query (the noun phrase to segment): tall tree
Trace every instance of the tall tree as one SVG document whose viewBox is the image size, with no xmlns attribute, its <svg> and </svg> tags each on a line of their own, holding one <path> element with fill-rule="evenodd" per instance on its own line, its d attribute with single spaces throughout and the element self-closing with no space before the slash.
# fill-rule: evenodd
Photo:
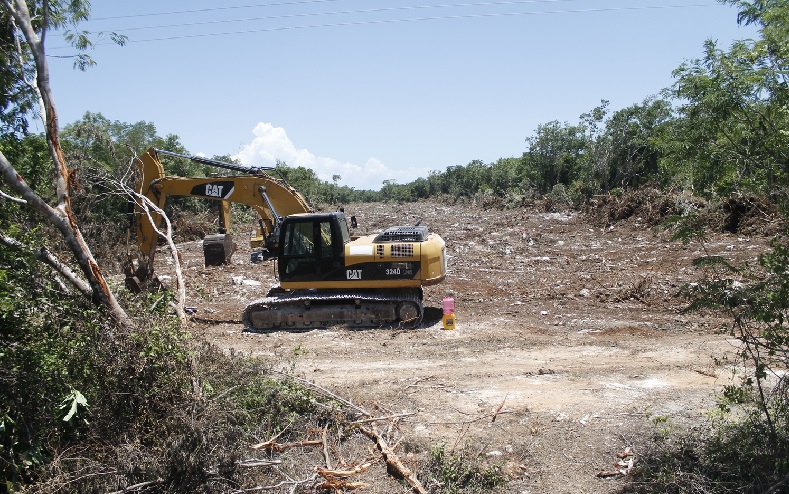
<svg viewBox="0 0 789 494">
<path fill-rule="evenodd" d="M 673 116 L 671 105 L 667 100 L 648 98 L 643 103 L 630 106 L 614 113 L 606 122 L 605 135 L 611 146 L 608 167 L 604 176 L 605 190 L 616 187 L 637 187 L 659 178 L 658 162 L 660 156 L 656 141 L 659 137 L 665 125 L 672 120 Z"/>
<path fill-rule="evenodd" d="M 90 287 L 93 301 L 99 305 L 106 307 L 117 321 L 124 324 L 130 324 L 128 317 L 110 289 L 81 232 L 76 218 L 71 207 L 70 184 L 73 180 L 72 171 L 67 164 L 60 143 L 57 112 L 51 89 L 45 49 L 46 34 L 53 20 L 69 18 L 76 22 L 87 18 L 88 1 L 73 0 L 67 3 L 44 1 L 30 3 L 36 14 L 35 23 L 26 0 L 2 0 L 5 11 L 12 23 L 14 40 L 19 47 L 20 55 L 15 80 L 25 80 L 28 75 L 35 74 L 33 90 L 39 97 L 42 107 L 40 112 L 45 125 L 45 134 L 56 178 L 55 200 L 51 205 L 32 189 L 4 154 L 0 153 L 0 172 L 6 184 L 30 207 L 59 231 Z"/>
<path fill-rule="evenodd" d="M 760 0 L 754 1 L 722 0 L 740 8 L 738 23 L 756 26 L 760 35 L 759 39 L 735 41 L 727 51 L 711 40 L 706 41 L 704 57 L 684 63 L 675 72 L 676 81 L 671 92 L 681 103 L 679 111 L 683 119 L 672 136 L 674 143 L 670 163 L 680 170 L 684 163 L 694 163 L 692 178 L 695 189 L 725 195 L 740 187 L 767 193 L 786 180 L 789 157 L 789 137 L 786 132 L 789 122 L 789 114 L 786 110 L 789 97 L 789 6 L 785 0 Z"/>
<path fill-rule="evenodd" d="M 573 126 L 566 123 L 562 124 L 557 121 L 553 121 L 538 126 L 535 136 L 527 138 L 528 148 L 523 157 L 526 167 L 534 177 L 534 182 L 539 192 L 544 193 L 549 191 L 557 184 L 568 185 L 578 177 L 579 165 L 587 145 L 585 130 L 582 126 Z"/>
</svg>

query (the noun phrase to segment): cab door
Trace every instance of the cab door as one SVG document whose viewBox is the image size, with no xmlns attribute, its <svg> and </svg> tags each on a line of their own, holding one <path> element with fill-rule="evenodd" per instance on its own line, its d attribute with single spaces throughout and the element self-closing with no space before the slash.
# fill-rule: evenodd
<svg viewBox="0 0 789 494">
<path fill-rule="evenodd" d="M 313 218 L 301 220 L 300 219 L 289 221 L 284 225 L 282 251 L 279 261 L 279 273 L 281 281 L 319 281 L 327 279 L 332 271 L 342 267 L 342 245 L 339 239 L 339 234 L 331 217 L 322 217 L 317 219 Z"/>
</svg>

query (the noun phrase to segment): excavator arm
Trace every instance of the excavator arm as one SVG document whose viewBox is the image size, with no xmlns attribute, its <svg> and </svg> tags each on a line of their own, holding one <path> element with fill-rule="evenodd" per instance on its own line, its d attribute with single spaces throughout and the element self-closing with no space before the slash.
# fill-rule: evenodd
<svg viewBox="0 0 789 494">
<path fill-rule="evenodd" d="M 159 235 L 154 227 L 161 224 L 162 216 L 156 209 L 163 210 L 168 196 L 200 197 L 221 202 L 220 223 L 220 235 L 230 231 L 230 203 L 246 204 L 259 214 L 259 229 L 251 240 L 253 247 L 264 247 L 273 252 L 279 237 L 278 228 L 282 218 L 289 215 L 313 211 L 306 199 L 282 178 L 273 177 L 267 172 L 275 169 L 250 168 L 200 157 L 188 156 L 152 148 L 138 158 L 139 178 L 135 190 L 133 215 L 137 244 L 141 258 L 132 262 L 137 265 L 130 270 L 140 280 L 146 279 L 153 274 L 153 261 Z M 247 173 L 244 175 L 202 178 L 166 176 L 158 154 L 171 155 L 200 163 Z M 150 203 L 157 208 L 149 208 Z"/>
</svg>

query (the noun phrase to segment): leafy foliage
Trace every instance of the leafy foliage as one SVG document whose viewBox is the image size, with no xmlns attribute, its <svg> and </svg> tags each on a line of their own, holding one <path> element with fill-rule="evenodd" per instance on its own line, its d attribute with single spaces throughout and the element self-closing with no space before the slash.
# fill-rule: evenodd
<svg viewBox="0 0 789 494">
<path fill-rule="evenodd" d="M 789 15 L 789 9 L 783 1 L 726 1 L 741 8 L 738 21 L 759 26 L 761 39 L 735 42 L 728 51 L 722 51 L 714 41 L 706 41 L 703 58 L 687 62 L 674 71 L 677 80 L 670 93 L 681 102 L 677 124 L 670 132 L 670 168 L 683 169 L 697 189 L 723 196 L 739 188 L 748 191 L 768 191 L 786 178 L 785 165 L 789 144 L 785 130 L 789 116 L 785 109 L 789 90 L 786 77 L 789 60 L 786 45 L 786 20 Z"/>
<path fill-rule="evenodd" d="M 27 83 L 33 76 L 29 67 L 20 60 L 15 43 L 15 31 L 10 14 L 3 8 L 0 12 L 0 80 L 4 89 L 0 94 L 0 135 L 20 137 L 26 133 L 29 125 L 26 116 L 31 113 L 36 103 L 35 95 Z"/>
<path fill-rule="evenodd" d="M 751 421 L 740 422 L 718 419 L 708 427 L 673 433 L 669 435 L 656 435 L 652 446 L 641 455 L 640 466 L 632 471 L 629 482 L 618 492 L 627 493 L 715 493 L 720 494 L 782 492 L 780 473 L 789 471 L 786 460 L 786 450 L 777 451 L 769 446 L 763 439 L 767 433 L 763 422 Z M 789 438 L 783 430 L 781 439 L 784 444 L 789 444 Z"/>
<path fill-rule="evenodd" d="M 789 250 L 783 238 L 776 238 L 771 252 L 760 256 L 758 266 L 736 266 L 724 260 L 709 256 L 703 259 L 703 265 L 713 274 L 703 282 L 689 288 L 688 295 L 693 299 L 690 310 L 713 310 L 730 314 L 734 323 L 732 333 L 740 342 L 739 355 L 744 370 L 739 385 L 727 388 L 723 396 L 735 404 L 745 403 L 756 408 L 757 416 L 753 419 L 764 423 L 769 433 L 766 438 L 770 447 L 783 448 L 788 446 L 777 443 L 781 430 L 789 430 L 789 397 L 787 393 L 789 362 L 786 358 L 789 353 L 789 329 L 786 325 L 789 312 Z M 728 411 L 728 403 L 722 406 Z"/>
<path fill-rule="evenodd" d="M 488 466 L 482 466 L 466 455 L 446 451 L 445 445 L 439 445 L 432 448 L 428 468 L 431 481 L 436 485 L 432 492 L 447 494 L 474 493 L 472 492 L 484 493 L 489 492 L 496 487 L 503 485 L 506 480 L 499 466 L 494 465 Z"/>
<path fill-rule="evenodd" d="M 64 434 L 75 434 L 80 427 L 70 420 L 86 410 L 79 405 L 87 376 L 98 374 L 95 362 L 88 358 L 95 347 L 95 336 L 103 329 L 94 311 L 81 296 L 76 296 L 52 281 L 53 274 L 43 269 L 31 255 L 0 245 L 0 338 L 3 350 L 0 354 L 0 412 L 3 416 L 0 431 L 0 473 L 5 480 L 14 483 L 32 478 L 33 472 L 46 458 L 45 436 L 37 431 L 60 431 Z M 63 396 L 74 396 L 78 408 L 71 414 L 58 412 Z M 59 416 L 68 416 L 69 421 L 59 423 Z"/>
</svg>

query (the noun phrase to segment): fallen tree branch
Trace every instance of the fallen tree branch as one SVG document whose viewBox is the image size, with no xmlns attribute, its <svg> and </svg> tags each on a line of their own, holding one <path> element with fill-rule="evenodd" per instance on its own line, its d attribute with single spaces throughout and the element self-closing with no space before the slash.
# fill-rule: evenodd
<svg viewBox="0 0 789 494">
<path fill-rule="evenodd" d="M 336 492 L 346 489 L 352 490 L 366 486 L 364 482 L 350 482 L 346 479 L 351 476 L 356 474 L 363 473 L 372 463 L 368 462 L 354 467 L 348 470 L 335 470 L 319 467 L 315 468 L 316 473 L 324 478 L 326 481 L 317 487 L 321 489 L 330 489 Z"/>
<path fill-rule="evenodd" d="M 324 482 L 317 487 L 320 489 L 327 490 L 331 490 L 335 492 L 342 492 L 345 490 L 353 490 L 365 487 L 368 485 L 363 482 L 349 482 L 339 479 L 335 479 L 333 480 Z"/>
<path fill-rule="evenodd" d="M 286 443 L 280 444 L 273 441 L 269 441 L 257 444 L 251 446 L 251 449 L 258 450 L 262 449 L 267 450 L 271 450 L 279 452 L 285 451 L 294 447 L 299 447 L 320 445 L 324 444 L 322 440 L 305 440 L 305 441 Z"/>
<path fill-rule="evenodd" d="M 421 484 L 414 473 L 407 467 L 403 463 L 377 431 L 374 426 L 368 429 L 360 425 L 359 430 L 375 441 L 385 460 L 390 470 L 395 472 L 411 486 L 414 491 L 419 494 L 427 494 L 427 490 Z"/>
<path fill-rule="evenodd" d="M 498 415 L 502 410 L 504 406 L 507 396 L 506 394 L 504 398 L 504 399 L 498 407 L 494 412 L 492 416 L 491 422 L 495 422 Z"/>
<path fill-rule="evenodd" d="M 129 197 L 133 198 L 137 206 L 147 217 L 157 235 L 164 238 L 171 253 L 176 279 L 176 283 L 177 303 L 174 304 L 174 308 L 178 317 L 182 323 L 186 321 L 186 315 L 184 310 L 186 297 L 185 286 L 182 270 L 180 256 L 172 236 L 173 231 L 171 222 L 162 209 L 157 206 L 151 199 L 144 195 L 133 190 L 124 184 L 120 183 L 119 184 Z M 153 219 L 151 211 L 153 211 L 161 217 L 165 224 L 165 230 L 163 233 Z"/>
<path fill-rule="evenodd" d="M 1 198 L 20 204 L 27 204 L 27 202 L 25 199 L 17 198 L 7 194 L 1 190 L 0 191 L 0 198 Z"/>
<path fill-rule="evenodd" d="M 250 459 L 240 460 L 235 463 L 242 467 L 251 467 L 268 466 L 282 464 L 281 460 L 272 460 L 252 458 Z"/>
<path fill-rule="evenodd" d="M 377 417 L 373 417 L 359 420 L 348 423 L 351 425 L 357 425 L 367 423 L 393 419 L 399 418 L 416 415 L 417 412 L 408 412 L 406 413 L 396 414 L 392 415 Z"/>
<path fill-rule="evenodd" d="M 78 290 L 89 299 L 93 297 L 93 291 L 90 285 L 60 260 L 50 251 L 46 247 L 42 247 L 38 250 L 33 250 L 21 242 L 15 239 L 0 233 L 0 243 L 32 254 L 36 259 L 47 264 L 69 281 Z"/>
<path fill-rule="evenodd" d="M 332 465 L 331 460 L 328 449 L 327 434 L 327 427 L 324 427 L 322 434 L 323 452 L 326 468 L 331 469 Z"/>
<path fill-rule="evenodd" d="M 316 473 L 328 480 L 331 480 L 331 478 L 346 478 L 356 474 L 362 473 L 373 464 L 369 462 L 367 463 L 361 464 L 347 470 L 335 470 L 319 467 L 315 468 Z"/>
<path fill-rule="evenodd" d="M 426 425 L 469 425 L 479 421 L 497 416 L 512 413 L 514 413 L 510 410 L 502 410 L 492 413 L 486 413 L 481 415 L 475 416 L 475 418 L 463 421 L 440 421 L 422 422 Z M 455 410 L 459 413 L 466 415 L 472 415 L 468 414 Z"/>
<path fill-rule="evenodd" d="M 258 486 L 234 491 L 230 491 L 234 493 L 242 493 L 266 491 L 280 491 L 281 488 L 285 486 L 291 486 L 291 492 L 295 492 L 295 489 L 300 485 L 311 483 L 315 481 L 318 475 L 314 474 L 310 478 L 302 480 L 296 480 L 290 479 L 271 486 Z"/>
<path fill-rule="evenodd" d="M 162 479 L 156 479 L 158 480 L 149 481 L 136 484 L 127 487 L 119 491 L 114 491 L 107 494 L 121 494 L 128 493 L 148 488 L 148 487 L 162 483 Z"/>
</svg>

